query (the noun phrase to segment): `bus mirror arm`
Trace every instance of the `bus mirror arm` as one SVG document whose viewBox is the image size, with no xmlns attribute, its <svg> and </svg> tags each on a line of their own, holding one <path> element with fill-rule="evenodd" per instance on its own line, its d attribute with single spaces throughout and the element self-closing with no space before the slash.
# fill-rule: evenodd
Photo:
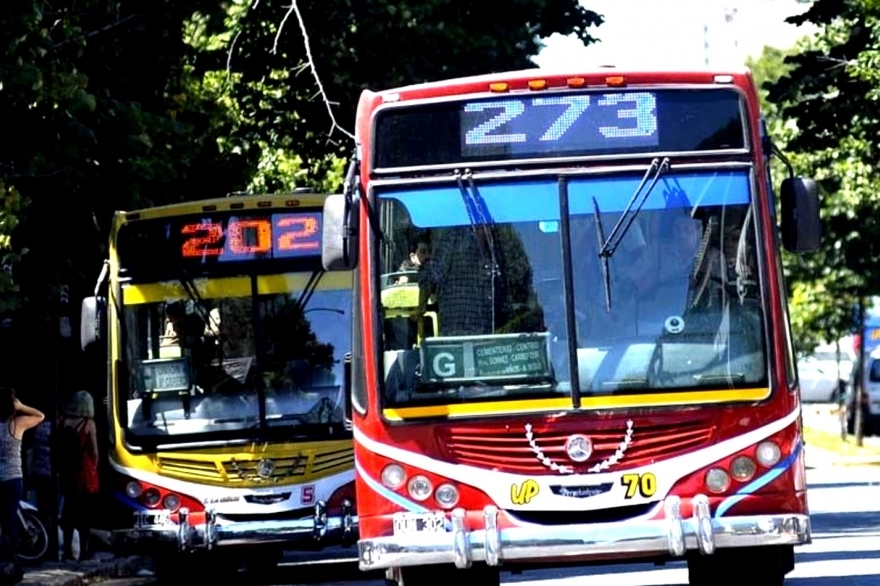
<svg viewBox="0 0 880 586">
<path fill-rule="evenodd" d="M 820 247 L 822 231 L 818 185 L 813 179 L 796 176 L 792 164 L 779 147 L 771 142 L 770 153 L 781 161 L 789 174 L 781 183 L 781 227 L 783 246 L 792 253 L 805 253 L 814 252 Z"/>
</svg>

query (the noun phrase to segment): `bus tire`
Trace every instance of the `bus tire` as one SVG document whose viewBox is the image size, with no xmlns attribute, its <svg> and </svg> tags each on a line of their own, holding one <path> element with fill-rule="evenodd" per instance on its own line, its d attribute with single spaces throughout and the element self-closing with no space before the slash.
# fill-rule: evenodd
<svg viewBox="0 0 880 586">
<path fill-rule="evenodd" d="M 784 586 L 785 576 L 794 569 L 794 546 L 765 546 L 756 547 L 721 549 L 710 555 L 695 554 L 688 558 L 689 586 L 711 586 L 723 581 L 725 576 L 737 575 L 744 568 L 761 568 L 760 574 L 748 580 L 755 586 Z"/>
<path fill-rule="evenodd" d="M 436 565 L 407 567 L 399 568 L 394 572 L 396 579 L 386 579 L 386 586 L 425 586 L 432 584 L 454 583 L 460 586 L 500 586 L 500 569 L 482 564 L 474 564 L 470 569 L 459 569 L 452 565 Z"/>
</svg>

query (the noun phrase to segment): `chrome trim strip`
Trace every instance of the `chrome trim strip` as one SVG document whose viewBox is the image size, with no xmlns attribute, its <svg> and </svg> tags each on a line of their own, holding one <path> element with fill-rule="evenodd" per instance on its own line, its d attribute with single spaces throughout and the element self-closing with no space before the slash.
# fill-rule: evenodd
<svg viewBox="0 0 880 586">
<path fill-rule="evenodd" d="M 472 176 L 475 181 L 500 180 L 518 181 L 529 178 L 540 178 L 555 179 L 561 176 L 570 177 L 644 172 L 651 164 L 647 163 L 615 166 L 609 166 L 582 168 L 546 168 L 531 170 L 472 172 Z M 455 184 L 456 178 L 453 174 L 437 176 L 387 179 L 379 179 L 370 181 L 371 197 L 373 189 L 378 189 L 397 186 L 409 186 L 439 184 Z M 690 163 L 676 163 L 672 160 L 671 167 L 672 171 L 725 170 L 735 169 L 748 170 L 753 167 L 753 162 L 747 161 L 725 161 Z"/>
</svg>

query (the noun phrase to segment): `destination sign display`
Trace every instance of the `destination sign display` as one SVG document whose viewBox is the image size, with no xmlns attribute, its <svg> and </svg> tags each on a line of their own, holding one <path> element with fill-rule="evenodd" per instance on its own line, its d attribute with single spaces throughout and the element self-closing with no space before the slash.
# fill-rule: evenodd
<svg viewBox="0 0 880 586">
<path fill-rule="evenodd" d="M 120 262 L 124 269 L 154 269 L 158 258 L 163 266 L 200 267 L 251 261 L 274 262 L 294 259 L 320 262 L 320 250 L 323 226 L 322 210 L 298 211 L 279 213 L 249 212 L 242 213 L 208 212 L 194 216 L 185 216 L 168 219 L 139 220 L 128 223 L 121 228 L 118 243 Z"/>
<path fill-rule="evenodd" d="M 534 334 L 514 334 L 487 336 L 449 337 L 427 338 L 421 348 L 422 381 L 426 383 L 444 383 L 460 381 L 515 381 L 550 378 L 551 372 L 548 351 L 548 335 L 544 333 Z"/>
<path fill-rule="evenodd" d="M 375 140 L 374 169 L 386 169 L 527 159 L 660 152 L 697 152 L 746 148 L 747 141 L 740 94 L 729 87 L 712 89 L 600 90 L 496 95 L 488 98 L 389 108 L 377 114 L 374 130 Z"/>
<path fill-rule="evenodd" d="M 167 359 L 145 360 L 141 362 L 144 385 L 144 390 L 148 392 L 164 392 L 183 391 L 191 389 L 188 364 L 185 358 Z"/>
</svg>

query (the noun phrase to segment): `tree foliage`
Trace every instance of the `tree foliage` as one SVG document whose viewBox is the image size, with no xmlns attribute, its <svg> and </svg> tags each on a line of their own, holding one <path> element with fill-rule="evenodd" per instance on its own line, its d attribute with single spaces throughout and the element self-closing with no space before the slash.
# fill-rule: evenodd
<svg viewBox="0 0 880 586">
<path fill-rule="evenodd" d="M 266 193 L 306 184 L 325 191 L 338 188 L 344 158 L 351 146 L 348 136 L 331 128 L 331 113 L 340 128 L 353 127 L 355 105 L 361 90 L 529 66 L 542 38 L 558 32 L 592 42 L 588 29 L 601 23 L 601 18 L 574 0 L 510 0 L 500 11 L 494 5 L 453 0 L 298 0 L 296 4 L 307 32 L 312 62 L 330 102 L 319 95 L 297 15 L 289 14 L 289 4 L 267 0 L 55 0 L 12 0 L 0 12 L 0 114 L 5 137 L 0 143 L 0 251 L 5 269 L 0 276 L 0 313 L 20 327 L 15 335 L 6 334 L 4 358 L 14 364 L 20 356 L 45 355 L 45 335 L 53 334 L 58 313 L 74 313 L 80 298 L 91 291 L 105 255 L 109 224 L 113 211 L 216 196 L 249 189 Z M 71 307 L 63 307 L 61 291 L 69 291 Z"/>
<path fill-rule="evenodd" d="M 804 14 L 788 19 L 793 24 L 812 23 L 820 28 L 818 35 L 802 41 L 797 51 L 785 58 L 786 73 L 769 85 L 768 99 L 778 120 L 772 131 L 776 142 L 793 155 L 792 162 L 798 172 L 816 177 L 823 192 L 822 213 L 824 232 L 822 249 L 818 254 L 801 257 L 786 256 L 786 269 L 793 287 L 790 295 L 796 341 L 803 352 L 819 342 L 833 340 L 853 330 L 854 305 L 858 299 L 880 292 L 880 224 L 874 215 L 880 201 L 880 183 L 874 170 L 877 164 L 880 123 L 877 64 L 880 3 L 875 0 L 816 0 Z"/>
</svg>

